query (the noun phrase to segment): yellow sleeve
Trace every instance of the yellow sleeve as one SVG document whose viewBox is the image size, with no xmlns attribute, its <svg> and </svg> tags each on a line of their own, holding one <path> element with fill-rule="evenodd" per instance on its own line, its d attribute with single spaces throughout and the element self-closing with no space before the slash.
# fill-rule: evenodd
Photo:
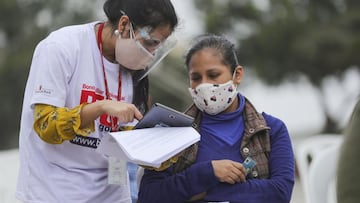
<svg viewBox="0 0 360 203">
<path fill-rule="evenodd" d="M 178 159 L 179 155 L 175 155 L 175 156 L 169 159 L 162 163 L 160 167 L 158 168 L 142 165 L 140 166 L 149 170 L 161 171 L 165 170 L 178 161 Z"/>
<path fill-rule="evenodd" d="M 79 129 L 81 123 L 80 112 L 83 107 L 87 103 L 84 103 L 71 109 L 64 107 L 55 107 L 50 105 L 42 104 L 36 104 L 34 112 L 34 129 L 41 139 L 46 142 L 52 144 L 60 144 L 64 141 L 73 139 L 77 134 L 79 135 L 86 136 L 95 131 L 94 122 L 89 126 L 83 129 Z"/>
</svg>

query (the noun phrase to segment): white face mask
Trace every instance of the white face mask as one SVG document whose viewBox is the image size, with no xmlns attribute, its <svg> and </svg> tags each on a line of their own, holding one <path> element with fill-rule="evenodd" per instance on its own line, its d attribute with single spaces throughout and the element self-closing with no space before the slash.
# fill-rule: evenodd
<svg viewBox="0 0 360 203">
<path fill-rule="evenodd" d="M 129 69 L 134 70 L 142 70 L 146 68 L 154 59 L 154 55 L 149 52 L 149 51 L 145 49 L 139 41 L 135 39 L 135 35 L 132 26 L 130 26 L 130 38 L 121 38 L 120 34 L 116 42 L 115 51 L 115 58 L 118 63 Z"/>
<path fill-rule="evenodd" d="M 228 82 L 223 84 L 217 84 L 203 83 L 197 86 L 195 89 L 189 88 L 189 91 L 194 102 L 198 109 L 211 115 L 215 115 L 220 113 L 227 109 L 231 105 L 235 98 L 237 94 L 236 86 L 234 84 L 232 80 Z"/>
</svg>

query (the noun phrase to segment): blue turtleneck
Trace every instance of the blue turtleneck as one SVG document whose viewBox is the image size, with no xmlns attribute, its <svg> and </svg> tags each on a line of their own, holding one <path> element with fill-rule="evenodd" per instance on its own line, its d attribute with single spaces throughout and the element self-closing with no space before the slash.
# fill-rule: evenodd
<svg viewBox="0 0 360 203">
<path fill-rule="evenodd" d="M 238 107 L 235 111 L 227 113 L 222 113 L 215 115 L 210 115 L 206 113 L 202 113 L 202 119 L 200 123 L 200 127 L 201 141 L 199 144 L 199 148 L 197 162 L 205 161 L 217 159 L 230 159 L 236 161 L 243 162 L 239 152 L 240 146 L 240 142 L 243 134 L 244 128 L 243 116 L 242 115 L 245 103 L 245 98 L 240 94 L 238 94 L 239 103 Z"/>
</svg>

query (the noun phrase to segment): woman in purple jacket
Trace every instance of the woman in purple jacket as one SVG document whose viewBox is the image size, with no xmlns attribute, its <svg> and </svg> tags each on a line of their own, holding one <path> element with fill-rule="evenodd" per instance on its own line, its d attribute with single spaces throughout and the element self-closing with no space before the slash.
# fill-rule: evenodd
<svg viewBox="0 0 360 203">
<path fill-rule="evenodd" d="M 189 91 L 194 103 L 186 113 L 195 117 L 193 127 L 201 133 L 201 140 L 187 149 L 175 158 L 176 162 L 165 169 L 145 169 L 140 185 L 139 196 L 139 203 L 172 203 L 195 202 L 268 203 L 289 203 L 294 185 L 294 159 L 292 147 L 287 128 L 281 120 L 265 113 L 258 113 L 248 99 L 236 91 L 243 76 L 243 68 L 238 64 L 234 45 L 223 37 L 214 35 L 199 36 L 186 55 L 186 65 L 188 69 L 190 81 Z M 256 163 L 255 167 L 251 167 L 252 163 Z M 254 161 L 247 162 L 248 158 Z"/>
</svg>

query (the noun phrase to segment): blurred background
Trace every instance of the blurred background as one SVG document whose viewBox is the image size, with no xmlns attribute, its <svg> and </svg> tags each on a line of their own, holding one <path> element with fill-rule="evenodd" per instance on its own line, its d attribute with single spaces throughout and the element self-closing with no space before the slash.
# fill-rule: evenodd
<svg viewBox="0 0 360 203">
<path fill-rule="evenodd" d="M 203 33 L 214 33 L 224 35 L 236 44 L 239 61 L 244 67 L 245 75 L 239 89 L 258 109 L 278 117 L 286 123 L 295 147 L 298 140 L 317 134 L 333 133 L 340 134 L 347 122 L 355 104 L 360 95 L 360 0 L 318 0 L 314 1 L 298 0 L 172 0 L 179 16 L 180 24 L 176 31 L 178 42 L 176 47 L 150 75 L 152 103 L 159 102 L 182 111 L 192 103 L 187 90 L 189 84 L 183 58 L 184 53 L 193 37 Z M 87 23 L 96 20 L 106 20 L 102 10 L 103 0 L 0 0 L 0 91 L 1 95 L 0 116 L 0 150 L 17 149 L 22 100 L 33 52 L 37 43 L 52 31 L 67 25 Z"/>
</svg>

